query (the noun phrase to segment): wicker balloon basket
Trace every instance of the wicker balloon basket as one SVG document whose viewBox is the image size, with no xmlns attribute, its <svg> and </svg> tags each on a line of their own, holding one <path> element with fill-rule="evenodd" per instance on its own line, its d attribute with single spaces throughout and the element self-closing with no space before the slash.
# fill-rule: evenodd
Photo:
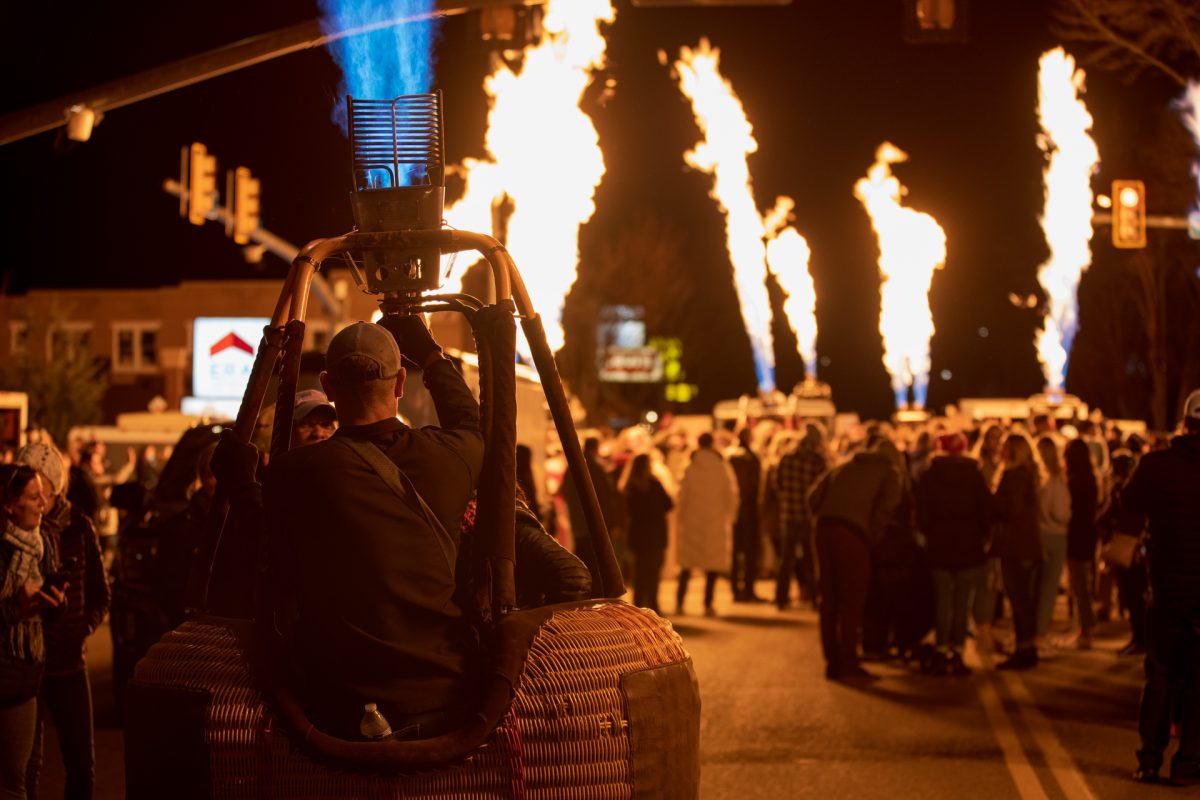
<svg viewBox="0 0 1200 800">
<path fill-rule="evenodd" d="M 482 745 L 454 763 L 401 770 L 347 769 L 323 762 L 274 714 L 252 679 L 246 655 L 250 634 L 246 623 L 228 620 L 189 621 L 164 637 L 138 664 L 128 690 L 126 754 L 128 797 L 281 798 L 692 798 L 698 795 L 700 699 L 691 660 L 669 623 L 653 613 L 622 602 L 596 601 L 557 609 L 541 617 L 518 672 L 513 702 Z"/>
</svg>

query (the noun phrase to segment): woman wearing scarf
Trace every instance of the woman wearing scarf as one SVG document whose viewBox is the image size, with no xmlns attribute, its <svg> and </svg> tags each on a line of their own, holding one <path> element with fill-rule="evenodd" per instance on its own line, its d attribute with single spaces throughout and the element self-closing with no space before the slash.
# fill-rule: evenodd
<svg viewBox="0 0 1200 800">
<path fill-rule="evenodd" d="M 33 744 L 36 721 L 36 698 L 45 658 L 42 630 L 42 611 L 62 605 L 64 595 L 54 587 L 43 587 L 44 579 L 57 565 L 56 553 L 40 532 L 44 502 L 43 488 L 37 472 L 29 466 L 8 464 L 0 467 L 0 567 L 4 570 L 0 591 L 0 798 L 26 799 L 26 771 Z"/>
<path fill-rule="evenodd" d="M 40 531 L 57 554 L 66 578 L 66 607 L 44 623 L 45 672 L 39 694 L 34 744 L 27 774 L 28 793 L 35 797 L 42 759 L 42 732 L 47 714 L 53 720 L 65 771 L 65 798 L 92 798 L 94 781 L 94 737 L 92 695 L 84 656 L 86 640 L 102 621 L 109 608 L 111 596 L 103 565 L 99 541 L 90 518 L 67 500 L 67 472 L 63 456 L 48 443 L 34 443 L 19 450 L 15 462 L 31 466 L 41 479 L 47 500 Z"/>
</svg>

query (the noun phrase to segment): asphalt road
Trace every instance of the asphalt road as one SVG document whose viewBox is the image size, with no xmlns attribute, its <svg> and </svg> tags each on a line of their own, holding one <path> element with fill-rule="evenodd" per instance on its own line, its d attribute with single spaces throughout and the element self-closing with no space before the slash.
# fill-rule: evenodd
<svg viewBox="0 0 1200 800">
<path fill-rule="evenodd" d="M 814 611 L 802 609 L 780 612 L 771 604 L 732 604 L 726 583 L 719 583 L 715 619 L 700 615 L 702 581 L 694 580 L 682 616 L 670 616 L 694 660 L 702 693 L 702 797 L 706 800 L 768 798 L 979 798 L 1152 799 L 1192 795 L 1189 790 L 1141 786 L 1129 780 L 1137 745 L 1136 714 L 1142 659 L 1115 655 L 1127 638 L 1124 622 L 1102 625 L 1092 651 L 1061 650 L 1033 671 L 1019 674 L 996 672 L 969 648 L 966 660 L 976 671 L 964 678 L 935 678 L 900 664 L 871 664 L 880 680 L 854 686 L 825 680 Z M 97 799 L 124 797 L 123 745 L 110 684 L 111 649 L 107 625 L 88 643 L 97 717 Z M 50 728 L 41 798 L 61 797 L 61 765 Z M 663 599 L 673 595 L 674 583 L 663 582 Z M 1058 626 L 1063 628 L 1065 611 L 1060 605 Z M 769 587 L 763 581 L 758 592 L 767 597 Z"/>
</svg>

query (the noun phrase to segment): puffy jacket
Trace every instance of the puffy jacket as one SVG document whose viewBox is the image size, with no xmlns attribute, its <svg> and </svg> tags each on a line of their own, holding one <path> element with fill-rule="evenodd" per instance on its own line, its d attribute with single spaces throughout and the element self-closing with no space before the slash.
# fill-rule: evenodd
<svg viewBox="0 0 1200 800">
<path fill-rule="evenodd" d="M 1148 516 L 1149 552 L 1152 585 L 1161 587 L 1167 582 L 1200 581 L 1200 432 L 1174 437 L 1168 449 L 1149 453 L 1142 457 L 1123 494 L 1123 501 L 1126 512 Z"/>
</svg>

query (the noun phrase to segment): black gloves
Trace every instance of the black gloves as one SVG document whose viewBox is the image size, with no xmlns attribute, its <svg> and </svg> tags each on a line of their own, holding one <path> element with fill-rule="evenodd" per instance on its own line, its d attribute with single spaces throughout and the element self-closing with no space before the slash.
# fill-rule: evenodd
<svg viewBox="0 0 1200 800">
<path fill-rule="evenodd" d="M 230 496 L 255 483 L 259 457 L 258 449 L 252 444 L 240 442 L 231 428 L 221 431 L 220 439 L 211 459 L 210 468 L 221 486 L 225 488 Z"/>
<path fill-rule="evenodd" d="M 435 354 L 441 355 L 441 348 L 433 338 L 431 332 L 419 314 L 405 314 L 401 315 L 385 315 L 379 323 L 392 333 L 396 340 L 404 357 L 422 368 L 427 366 Z"/>
</svg>

